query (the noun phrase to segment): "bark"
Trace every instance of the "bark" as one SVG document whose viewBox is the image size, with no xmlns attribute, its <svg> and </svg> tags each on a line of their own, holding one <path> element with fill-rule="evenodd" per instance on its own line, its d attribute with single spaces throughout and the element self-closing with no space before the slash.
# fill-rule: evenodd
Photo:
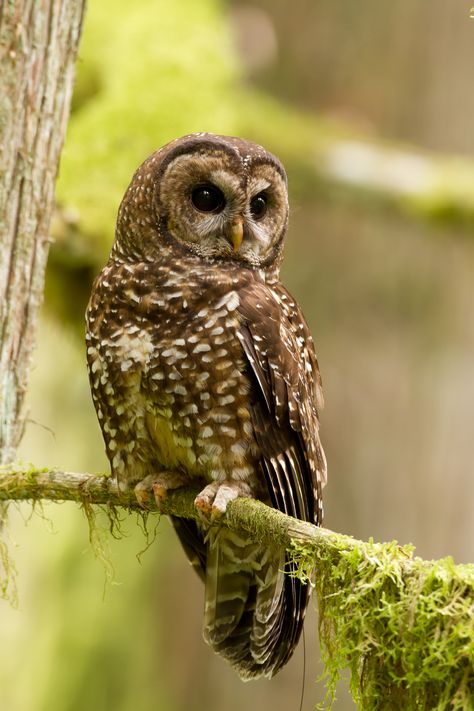
<svg viewBox="0 0 474 711">
<path fill-rule="evenodd" d="M 53 206 L 54 186 L 69 113 L 74 76 L 74 68 L 83 20 L 85 0 L 0 0 L 0 321 L 0 462 L 13 461 L 22 434 L 25 415 L 24 400 L 32 351 L 34 346 L 39 307 L 42 300 L 45 270 L 49 244 L 49 227 Z"/>
</svg>

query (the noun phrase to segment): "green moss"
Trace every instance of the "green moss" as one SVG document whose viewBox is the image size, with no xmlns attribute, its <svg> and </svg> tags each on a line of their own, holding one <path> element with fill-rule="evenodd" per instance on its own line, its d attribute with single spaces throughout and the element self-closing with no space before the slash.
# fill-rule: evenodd
<svg viewBox="0 0 474 711">
<path fill-rule="evenodd" d="M 115 582 L 115 572 L 111 557 L 110 546 L 110 537 L 118 540 L 127 535 L 125 531 L 125 524 L 129 520 L 131 511 L 112 505 L 94 505 L 82 497 L 81 503 L 83 511 L 86 517 L 89 529 L 89 540 L 95 556 L 104 569 L 105 575 L 104 591 L 108 584 Z M 136 556 L 140 563 L 141 558 L 155 541 L 161 516 L 151 515 L 152 524 L 150 527 L 150 516 L 148 511 L 135 511 L 136 521 L 137 526 L 143 534 L 144 544 L 143 548 L 137 551 Z"/>
<path fill-rule="evenodd" d="M 350 668 L 352 694 L 359 707 L 365 711 L 399 708 L 410 709 L 462 710 L 474 708 L 474 565 L 454 565 L 451 558 L 431 562 L 412 557 L 412 548 L 399 546 L 395 543 L 379 544 L 371 542 L 348 546 L 346 537 L 334 536 L 331 546 L 296 546 L 294 553 L 304 579 L 314 567 L 319 611 L 319 630 L 328 691 L 326 703 L 329 709 L 334 701 L 336 684 L 343 669 Z"/>
</svg>

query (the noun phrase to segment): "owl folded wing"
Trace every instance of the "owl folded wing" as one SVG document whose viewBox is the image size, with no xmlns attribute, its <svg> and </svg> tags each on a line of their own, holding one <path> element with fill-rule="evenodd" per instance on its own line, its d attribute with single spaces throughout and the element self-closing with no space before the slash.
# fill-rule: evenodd
<svg viewBox="0 0 474 711">
<path fill-rule="evenodd" d="M 256 441 L 261 451 L 260 467 L 265 479 L 273 506 L 295 518 L 322 524 L 322 488 L 326 481 L 326 462 L 319 436 L 318 408 L 323 404 L 320 376 L 312 339 L 301 311 L 287 291 L 280 285 L 272 289 L 263 283 L 256 283 L 251 290 L 241 290 L 239 310 L 242 320 L 238 336 L 245 354 L 250 376 L 254 383 L 250 406 Z"/>
</svg>

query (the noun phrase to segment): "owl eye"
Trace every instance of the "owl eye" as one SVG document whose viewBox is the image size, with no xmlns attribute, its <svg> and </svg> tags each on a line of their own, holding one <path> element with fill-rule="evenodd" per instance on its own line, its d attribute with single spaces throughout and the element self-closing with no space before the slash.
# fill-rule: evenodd
<svg viewBox="0 0 474 711">
<path fill-rule="evenodd" d="M 261 192 L 253 197 L 250 202 L 250 211 L 253 218 L 257 220 L 261 219 L 266 213 L 268 200 L 266 192 Z"/>
<path fill-rule="evenodd" d="M 200 185 L 194 188 L 191 194 L 191 201 L 196 209 L 202 212 L 211 212 L 218 213 L 225 207 L 225 199 L 221 190 L 212 184 L 206 184 Z"/>
</svg>

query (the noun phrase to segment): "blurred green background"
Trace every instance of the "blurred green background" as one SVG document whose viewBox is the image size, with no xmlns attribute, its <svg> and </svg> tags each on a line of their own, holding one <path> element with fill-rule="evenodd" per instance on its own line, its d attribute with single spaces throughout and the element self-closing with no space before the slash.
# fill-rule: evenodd
<svg viewBox="0 0 474 711">
<path fill-rule="evenodd" d="M 283 279 L 303 307 L 316 341 L 325 390 L 322 435 L 329 463 L 329 482 L 326 492 L 326 526 L 359 537 L 412 542 L 424 558 L 453 555 L 458 562 L 474 560 L 474 256 L 471 166 L 474 154 L 472 71 L 474 59 L 474 22 L 469 20 L 469 2 L 406 0 L 393 3 L 316 0 L 257 0 L 252 3 L 185 0 L 181 2 L 90 0 L 81 49 L 73 110 L 61 164 L 46 293 L 29 392 L 30 416 L 20 453 L 22 460 L 81 471 L 108 471 L 102 441 L 90 400 L 82 338 L 83 315 L 91 283 L 110 250 L 117 207 L 135 168 L 155 149 L 173 137 L 198 130 L 238 134 L 262 143 L 281 157 L 289 172 L 292 208 Z M 124 521 L 125 537 L 109 542 L 115 580 L 106 585 L 106 572 L 90 548 L 86 518 L 73 504 L 44 506 L 44 518 L 26 506 L 11 511 L 8 534 L 18 570 L 19 608 L 0 602 L 0 708 L 9 711 L 240 711 L 245 707 L 276 711 L 298 708 L 303 677 L 303 646 L 276 679 L 244 684 L 201 641 L 202 589 L 165 520 L 161 520 L 154 545 L 137 561 L 145 542 L 134 517 Z M 414 177 L 411 163 L 380 189 L 332 175 L 319 160 L 327 147 L 349 142 L 417 154 L 431 165 L 452 154 L 468 175 L 455 209 L 409 210 L 399 196 Z M 305 711 L 324 698 L 316 639 L 316 615 L 312 610 L 306 625 Z M 335 710 L 355 707 L 342 684 Z M 359 170 L 357 150 L 343 170 Z M 443 181 L 449 193 L 451 176 Z"/>
</svg>

